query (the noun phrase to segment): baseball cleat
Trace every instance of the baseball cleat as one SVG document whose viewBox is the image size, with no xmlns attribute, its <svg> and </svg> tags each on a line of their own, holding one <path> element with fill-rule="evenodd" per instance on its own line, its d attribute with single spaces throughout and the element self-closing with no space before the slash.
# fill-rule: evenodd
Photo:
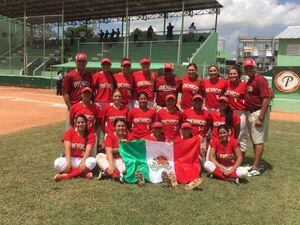
<svg viewBox="0 0 300 225">
<path fill-rule="evenodd" d="M 140 172 L 142 171 L 136 170 L 135 173 L 137 181 L 138 186 L 141 187 L 145 185 L 145 179 L 142 173 Z"/>
<path fill-rule="evenodd" d="M 119 182 L 123 184 L 124 182 L 123 174 L 118 174 L 114 179 L 114 180 Z"/>
<path fill-rule="evenodd" d="M 161 175 L 162 179 L 162 186 L 165 187 L 171 187 L 171 180 L 170 180 L 167 172 L 165 171 L 163 171 Z"/>
<path fill-rule="evenodd" d="M 248 172 L 247 176 L 249 177 L 258 176 L 261 174 L 259 170 L 257 170 L 252 167 Z"/>
<path fill-rule="evenodd" d="M 178 187 L 178 183 L 175 176 L 174 172 L 170 171 L 172 172 L 169 172 L 168 176 L 171 183 L 172 188 L 177 188 Z"/>
<path fill-rule="evenodd" d="M 185 190 L 192 190 L 196 188 L 197 188 L 202 184 L 203 180 L 202 178 L 198 178 L 189 183 L 185 186 Z"/>
</svg>

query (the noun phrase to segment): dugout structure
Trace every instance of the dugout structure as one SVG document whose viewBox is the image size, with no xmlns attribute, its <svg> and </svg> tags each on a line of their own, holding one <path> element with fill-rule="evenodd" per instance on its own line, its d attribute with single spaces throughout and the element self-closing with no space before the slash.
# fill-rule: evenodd
<svg viewBox="0 0 300 225">
<path fill-rule="evenodd" d="M 70 40 L 65 40 L 63 33 L 67 27 L 83 24 L 87 27 L 103 23 L 118 22 L 122 23 L 121 36 L 119 46 L 122 57 L 131 57 L 130 25 L 130 21 L 163 18 L 164 23 L 162 29 L 161 36 L 166 35 L 166 22 L 168 18 L 176 17 L 180 17 L 181 23 L 181 28 L 177 31 L 173 49 L 175 48 L 177 52 L 171 52 L 177 57 L 171 60 L 176 64 L 180 65 L 187 60 L 183 55 L 184 39 L 184 17 L 207 14 L 215 14 L 215 19 L 214 26 L 210 31 L 207 40 L 208 44 L 204 45 L 202 50 L 197 48 L 195 53 L 188 60 L 192 62 L 202 62 L 206 57 L 215 58 L 216 50 L 210 51 L 211 47 L 215 45 L 218 16 L 222 7 L 218 1 L 212 0 L 175 0 L 171 1 L 161 0 L 83 0 L 16 0 L 14 1 L 0 1 L 0 8 L 1 22 L 6 25 L 0 25 L 0 29 L 4 29 L 2 36 L 6 39 L 1 49 L 0 45 L 0 58 L 1 60 L 0 69 L 7 69 L 6 75 L 18 74 L 19 75 L 43 75 L 43 71 L 47 70 L 51 64 L 54 58 L 59 58 L 60 63 L 64 62 L 66 58 L 66 43 Z M 81 48 L 89 53 L 89 48 L 94 50 L 93 46 L 87 46 Z M 75 52 L 81 50 L 79 45 L 69 51 Z M 155 50 L 149 46 L 150 55 Z M 17 65 L 17 70 L 13 65 Z"/>
</svg>

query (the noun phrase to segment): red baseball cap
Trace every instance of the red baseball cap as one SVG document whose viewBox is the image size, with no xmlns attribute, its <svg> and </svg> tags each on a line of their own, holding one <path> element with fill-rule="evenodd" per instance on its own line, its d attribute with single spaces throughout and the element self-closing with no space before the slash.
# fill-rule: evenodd
<svg viewBox="0 0 300 225">
<path fill-rule="evenodd" d="M 152 128 L 158 128 L 158 127 L 162 128 L 163 126 L 164 125 L 160 122 L 156 122 L 152 124 Z"/>
<path fill-rule="evenodd" d="M 111 60 L 108 58 L 104 58 L 102 59 L 101 59 L 100 63 L 102 64 L 106 62 L 110 64 L 111 64 Z"/>
<path fill-rule="evenodd" d="M 81 90 L 81 94 L 87 91 L 91 92 L 92 94 L 92 89 L 91 88 L 86 86 L 87 87 L 83 87 Z"/>
<path fill-rule="evenodd" d="M 121 66 L 130 65 L 131 65 L 131 61 L 129 60 L 124 60 L 122 61 L 121 62 Z"/>
<path fill-rule="evenodd" d="M 255 67 L 256 65 L 256 64 L 253 58 L 247 58 L 243 60 L 243 67 L 250 66 Z"/>
<path fill-rule="evenodd" d="M 197 94 L 193 96 L 192 100 L 199 99 L 201 99 L 203 102 L 204 98 L 199 94 Z"/>
<path fill-rule="evenodd" d="M 165 64 L 164 62 L 163 69 L 169 69 L 174 70 L 174 64 L 169 62 L 166 62 Z"/>
<path fill-rule="evenodd" d="M 151 59 L 149 58 L 144 58 L 140 59 L 140 61 L 141 64 L 147 63 L 151 63 Z"/>
<path fill-rule="evenodd" d="M 75 60 L 78 61 L 87 61 L 87 55 L 84 53 L 79 53 L 77 54 L 76 55 Z"/>
<path fill-rule="evenodd" d="M 165 98 L 166 102 L 169 98 L 173 98 L 171 99 L 176 100 L 176 96 L 172 94 L 168 94 Z"/>
<path fill-rule="evenodd" d="M 190 128 L 191 130 L 192 126 L 189 122 L 185 122 L 181 124 L 181 129 L 188 128 Z"/>
<path fill-rule="evenodd" d="M 223 101 L 227 103 L 229 103 L 229 98 L 225 96 L 221 96 L 218 100 L 219 101 Z"/>
</svg>

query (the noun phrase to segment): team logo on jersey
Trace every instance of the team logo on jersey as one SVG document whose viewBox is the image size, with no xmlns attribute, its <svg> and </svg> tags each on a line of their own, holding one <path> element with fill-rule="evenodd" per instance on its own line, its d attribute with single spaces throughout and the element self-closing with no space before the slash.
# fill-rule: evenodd
<svg viewBox="0 0 300 225">
<path fill-rule="evenodd" d="M 169 169 L 171 169 L 171 165 L 170 165 L 168 160 L 165 156 L 161 155 L 158 156 L 153 158 L 152 163 L 151 161 L 150 167 L 153 171 L 157 171 L 161 169 L 171 170 Z"/>
<path fill-rule="evenodd" d="M 290 93 L 294 92 L 299 89 L 300 83 L 300 79 L 298 75 L 295 72 L 291 71 L 281 71 L 281 72 L 277 74 L 274 81 L 277 88 L 279 90 L 282 92 L 286 93 Z"/>
</svg>

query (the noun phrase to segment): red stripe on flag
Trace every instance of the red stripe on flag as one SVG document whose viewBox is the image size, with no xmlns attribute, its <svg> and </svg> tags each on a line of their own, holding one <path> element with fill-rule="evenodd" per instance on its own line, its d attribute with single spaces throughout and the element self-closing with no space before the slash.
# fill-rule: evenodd
<svg viewBox="0 0 300 225">
<path fill-rule="evenodd" d="M 194 180 L 200 176 L 200 161 L 199 157 L 200 151 L 200 141 L 199 137 L 195 136 L 195 137 L 189 139 L 176 141 L 174 143 L 174 157 L 175 169 L 176 177 L 179 183 L 188 183 Z"/>
</svg>

